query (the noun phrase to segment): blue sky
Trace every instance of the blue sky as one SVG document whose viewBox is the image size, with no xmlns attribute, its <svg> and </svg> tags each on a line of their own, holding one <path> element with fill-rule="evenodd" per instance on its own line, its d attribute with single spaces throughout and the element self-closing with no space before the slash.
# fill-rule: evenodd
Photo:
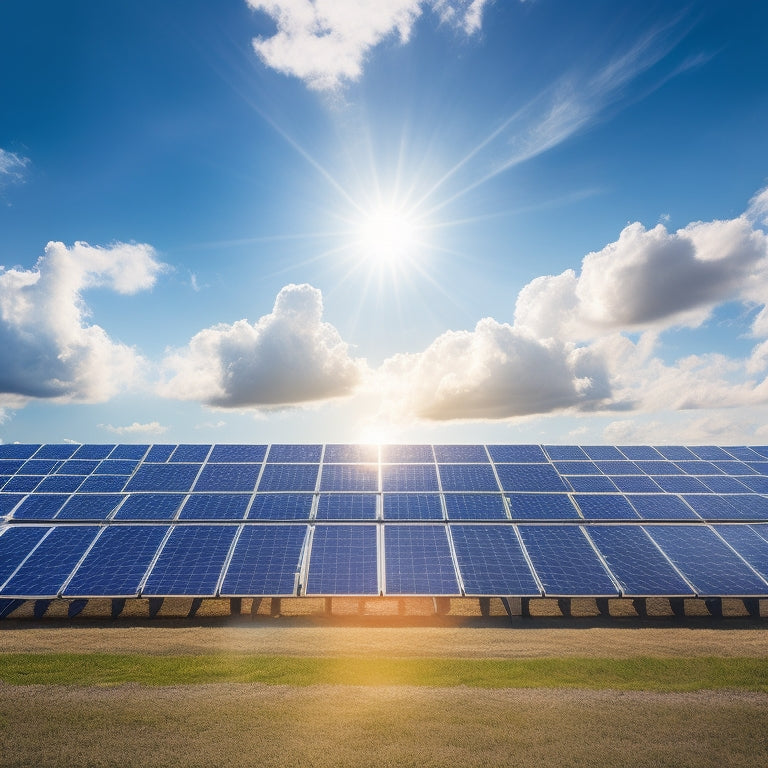
<svg viewBox="0 0 768 768">
<path fill-rule="evenodd" d="M 435 442 L 768 443 L 768 141 L 768 4 L 756 2 L 567 2 L 563 0 L 325 0 L 175 0 L 102 3 L 6 0 L 0 8 L 0 437 L 9 441 L 147 442 L 416 441 Z"/>
</svg>

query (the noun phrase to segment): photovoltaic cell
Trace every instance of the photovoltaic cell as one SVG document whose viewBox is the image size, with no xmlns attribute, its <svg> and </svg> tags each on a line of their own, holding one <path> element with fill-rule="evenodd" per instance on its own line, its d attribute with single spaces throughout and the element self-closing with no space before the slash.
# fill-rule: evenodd
<svg viewBox="0 0 768 768">
<path fill-rule="evenodd" d="M 142 596 L 186 596 L 213 597 L 227 556 L 238 527 L 230 525 L 176 525 L 172 531 L 150 573 L 142 592 Z"/>
<path fill-rule="evenodd" d="M 250 500 L 250 495 L 239 493 L 219 493 L 217 494 L 194 494 L 189 496 L 179 515 L 179 520 L 243 520 Z"/>
<path fill-rule="evenodd" d="M 559 461 L 554 463 L 556 470 L 562 475 L 601 475 L 602 473 L 596 464 L 590 461 Z"/>
<path fill-rule="evenodd" d="M 661 489 L 650 477 L 644 476 L 612 476 L 610 479 L 619 491 L 623 493 L 659 493 Z"/>
<path fill-rule="evenodd" d="M 643 475 L 642 471 L 637 465 L 630 461 L 608 460 L 610 461 L 601 460 L 594 462 L 602 472 L 607 475 Z"/>
<path fill-rule="evenodd" d="M 108 459 L 100 462 L 94 470 L 94 474 L 99 475 L 131 475 L 138 465 L 138 461 L 128 460 L 116 460 Z"/>
<path fill-rule="evenodd" d="M 440 520 L 444 517 L 439 495 L 423 493 L 384 493 L 383 498 L 383 516 L 385 520 Z"/>
<path fill-rule="evenodd" d="M 753 572 L 712 530 L 705 526 L 660 525 L 647 528 L 648 533 L 660 546 L 689 582 L 693 584 L 697 594 L 707 596 L 745 596 L 764 594 L 768 585 Z"/>
<path fill-rule="evenodd" d="M 580 509 L 584 518 L 588 520 L 604 520 L 608 519 L 627 520 L 638 519 L 638 514 L 624 496 L 617 494 L 575 494 L 574 500 Z"/>
<path fill-rule="evenodd" d="M 72 493 L 78 489 L 83 482 L 84 478 L 80 476 L 56 475 L 52 475 L 44 478 L 34 489 L 39 493 Z"/>
<path fill-rule="evenodd" d="M 20 469 L 24 462 L 23 459 L 0 459 L 0 475 L 11 475 L 15 473 Z"/>
<path fill-rule="evenodd" d="M 768 461 L 762 461 L 758 462 L 748 462 L 747 466 L 755 472 L 759 474 L 764 476 L 768 476 Z"/>
<path fill-rule="evenodd" d="M 729 454 L 740 461 L 759 461 L 762 455 L 758 453 L 750 447 L 744 446 L 727 446 L 725 449 Z"/>
<path fill-rule="evenodd" d="M 735 478 L 723 475 L 718 476 L 710 476 L 698 478 L 709 490 L 716 494 L 727 493 L 747 493 L 751 491 L 746 485 Z"/>
<path fill-rule="evenodd" d="M 725 474 L 714 464 L 707 461 L 698 460 L 696 461 L 679 461 L 675 462 L 680 469 L 685 473 L 689 475 L 721 475 Z"/>
<path fill-rule="evenodd" d="M 211 445 L 191 444 L 179 444 L 168 459 L 172 463 L 201 463 L 205 461 L 211 449 Z"/>
<path fill-rule="evenodd" d="M 675 464 L 669 461 L 641 461 L 639 460 L 634 462 L 645 473 L 652 476 L 657 476 L 684 475 L 683 471 Z"/>
<path fill-rule="evenodd" d="M 585 536 L 580 526 L 556 526 L 520 525 L 519 531 L 536 573 L 548 596 L 576 596 L 580 595 L 609 596 L 618 596 L 618 590 L 608 574 L 599 558 Z"/>
<path fill-rule="evenodd" d="M 2 493 L 0 496 L 0 516 L 4 516 L 10 514 L 16 505 L 24 498 L 23 494 Z"/>
<path fill-rule="evenodd" d="M 708 461 L 717 460 L 729 460 L 732 456 L 719 447 L 713 446 L 695 446 L 690 448 L 691 452 L 700 459 Z"/>
<path fill-rule="evenodd" d="M 35 459 L 68 459 L 74 454 L 78 447 L 77 445 L 69 444 L 43 444 L 34 455 Z"/>
<path fill-rule="evenodd" d="M 742 477 L 741 482 L 751 490 L 757 493 L 764 494 L 768 494 L 768 477 L 760 476 L 755 476 L 753 477 Z"/>
<path fill-rule="evenodd" d="M 378 580 L 376 525 L 316 525 L 314 531 L 305 593 L 321 595 L 362 595 L 379 593 Z"/>
<path fill-rule="evenodd" d="M 331 465 L 324 465 L 321 476 L 320 489 L 328 491 L 377 491 L 379 486 L 378 471 L 378 464 L 363 465 L 359 464 L 333 464 Z"/>
<path fill-rule="evenodd" d="M 497 471 L 503 490 L 508 492 L 521 491 L 533 491 L 548 492 L 565 491 L 569 490 L 554 468 L 549 464 L 498 464 Z"/>
<path fill-rule="evenodd" d="M 663 457 L 652 446 L 616 446 L 626 458 L 634 461 L 643 460 L 661 460 Z"/>
<path fill-rule="evenodd" d="M 488 464 L 440 464 L 438 468 L 443 491 L 498 491 L 499 487 L 492 466 Z M 523 467 L 536 465 L 519 465 Z"/>
<path fill-rule="evenodd" d="M 425 463 L 434 462 L 434 454 L 430 445 L 403 444 L 398 445 L 385 445 L 381 446 L 381 459 L 382 463 Z"/>
<path fill-rule="evenodd" d="M 249 492 L 254 491 L 262 464 L 246 463 L 224 464 L 209 464 L 204 466 L 194 486 L 194 491 L 245 491 Z"/>
<path fill-rule="evenodd" d="M 739 525 L 714 525 L 714 530 L 743 558 L 765 579 L 768 580 L 768 542 L 749 526 Z"/>
<path fill-rule="evenodd" d="M 537 493 L 516 493 L 508 495 L 512 520 L 565 520 L 580 519 L 579 513 L 567 494 Z"/>
<path fill-rule="evenodd" d="M 386 585 L 387 594 L 408 594 L 453 595 L 460 594 L 459 587 L 447 537 L 445 527 L 441 525 L 404 525 L 390 524 L 384 526 L 384 542 Z"/>
<path fill-rule="evenodd" d="M 320 461 L 322 453 L 322 445 L 312 444 L 272 444 L 268 452 L 267 461 L 270 463 L 316 463 Z"/>
<path fill-rule="evenodd" d="M 222 583 L 221 594 L 225 596 L 287 596 L 295 594 L 301 554 L 307 530 L 307 526 L 283 525 L 270 526 L 262 525 L 245 526 L 237 542 Z"/>
<path fill-rule="evenodd" d="M 117 494 L 89 494 L 72 496 L 56 516 L 56 521 L 65 520 L 106 520 L 122 501 L 124 496 Z"/>
<path fill-rule="evenodd" d="M 258 491 L 314 491 L 316 486 L 319 464 L 267 464 L 264 468 L 258 487 Z"/>
<path fill-rule="evenodd" d="M 540 596 L 541 592 L 522 551 L 513 526 L 494 526 L 466 525 L 462 526 L 451 526 L 451 534 L 466 595 Z"/>
<path fill-rule="evenodd" d="M 700 520 L 699 516 L 677 496 L 665 494 L 649 494 L 647 495 L 631 495 L 627 497 L 641 518 L 651 520 L 666 520 L 681 519 Z"/>
<path fill-rule="evenodd" d="M 567 445 L 546 445 L 544 447 L 550 459 L 554 461 L 563 461 L 576 460 L 574 461 L 586 460 L 589 458 L 583 450 L 579 446 Z"/>
<path fill-rule="evenodd" d="M 150 464 L 144 463 L 139 467 L 126 486 L 126 491 L 151 491 L 184 492 L 190 490 L 200 469 L 200 464 Z"/>
<path fill-rule="evenodd" d="M 438 463 L 487 463 L 489 460 L 484 446 L 480 445 L 434 445 L 434 452 Z"/>
<path fill-rule="evenodd" d="M 582 446 L 584 451 L 590 459 L 595 460 L 607 461 L 610 460 L 622 460 L 626 457 L 615 446 L 598 445 L 596 446 Z"/>
<path fill-rule="evenodd" d="M 0 536 L 0 588 L 22 562 L 38 544 L 46 533 L 52 529 L 50 527 L 34 526 L 15 526 L 5 530 Z"/>
<path fill-rule="evenodd" d="M 267 445 L 216 444 L 213 448 L 208 459 L 208 463 L 261 463 L 266 455 Z"/>
<path fill-rule="evenodd" d="M 70 496 L 63 494 L 46 494 L 44 495 L 31 495 L 27 497 L 15 511 L 13 517 L 16 520 L 50 520 L 55 516 Z"/>
<path fill-rule="evenodd" d="M 747 464 L 739 461 L 714 461 L 713 464 L 724 472 L 725 474 L 733 476 L 748 476 L 756 474 Z"/>
<path fill-rule="evenodd" d="M 149 525 L 126 525 L 107 528 L 92 547 L 63 592 L 64 597 L 133 597 L 138 594 L 140 583 L 168 530 L 167 526 Z"/>
<path fill-rule="evenodd" d="M 445 501 L 448 517 L 452 520 L 502 520 L 507 519 L 506 511 L 501 494 L 493 493 L 477 494 L 459 493 L 445 494 Z"/>
<path fill-rule="evenodd" d="M 696 455 L 692 453 L 689 449 L 684 446 L 655 446 L 658 452 L 667 459 L 673 461 L 684 460 L 693 460 L 697 459 Z"/>
<path fill-rule="evenodd" d="M 150 494 L 131 494 L 117 511 L 114 517 L 115 520 L 168 520 L 173 519 L 186 496 L 179 494 Z"/>
<path fill-rule="evenodd" d="M 54 459 L 47 459 L 43 460 L 31 459 L 24 463 L 18 471 L 18 474 L 27 475 L 47 475 L 55 471 L 57 467 L 61 464 L 61 461 Z"/>
<path fill-rule="evenodd" d="M 3 488 L 3 493 L 28 493 L 34 490 L 41 481 L 41 476 L 16 475 L 9 478 Z"/>
<path fill-rule="evenodd" d="M 318 520 L 372 520 L 376 518 L 377 504 L 377 495 L 371 493 L 367 494 L 349 493 L 321 493 L 319 497 L 316 516 Z"/>
<path fill-rule="evenodd" d="M 382 485 L 383 491 L 439 491 L 436 469 L 434 464 L 396 464 L 388 465 L 381 466 Z"/>
<path fill-rule="evenodd" d="M 497 463 L 541 463 L 547 461 L 547 457 L 541 447 L 533 444 L 523 445 L 489 445 L 488 450 L 493 461 Z"/>
<path fill-rule="evenodd" d="M 696 478 L 685 475 L 679 476 L 654 476 L 653 479 L 663 490 L 672 493 L 704 493 L 708 492 L 707 487 Z"/>
<path fill-rule="evenodd" d="M 312 493 L 258 493 L 247 515 L 247 519 L 272 520 L 304 520 L 309 519 L 313 498 Z"/>
<path fill-rule="evenodd" d="M 58 595 L 64 583 L 100 530 L 98 526 L 70 526 L 56 526 L 0 590 L 1 596 L 32 599 L 53 598 Z"/>
<path fill-rule="evenodd" d="M 378 462 L 378 446 L 365 444 L 326 444 L 323 460 L 326 463 L 367 463 Z"/>
<path fill-rule="evenodd" d="M 73 455 L 73 459 L 102 459 L 107 457 L 115 447 L 113 444 L 109 445 L 105 444 L 83 444 L 77 449 Z"/>
<path fill-rule="evenodd" d="M 148 462 L 167 462 L 176 447 L 175 445 L 166 445 L 156 444 L 151 447 L 145 459 Z"/>
<path fill-rule="evenodd" d="M 609 568 L 619 583 L 623 594 L 629 596 L 676 595 L 681 596 L 694 594 L 692 589 L 678 573 L 640 526 L 620 525 L 590 527 L 588 534 L 602 555 Z"/>
<path fill-rule="evenodd" d="M 568 476 L 565 478 L 575 492 L 594 493 L 605 492 L 614 493 L 617 489 L 611 479 L 605 476 Z"/>
<path fill-rule="evenodd" d="M 712 494 L 691 495 L 683 496 L 684 501 L 704 520 L 738 520 L 749 519 L 748 513 L 745 515 L 740 508 L 729 503 L 723 496 Z"/>
<path fill-rule="evenodd" d="M 122 460 L 142 460 L 150 446 L 149 445 L 129 444 L 118 444 L 109 455 L 109 459 Z"/>
<path fill-rule="evenodd" d="M 34 444 L 0 444 L 0 458 L 7 459 L 25 459 L 31 457 L 40 447 L 40 445 Z"/>
</svg>

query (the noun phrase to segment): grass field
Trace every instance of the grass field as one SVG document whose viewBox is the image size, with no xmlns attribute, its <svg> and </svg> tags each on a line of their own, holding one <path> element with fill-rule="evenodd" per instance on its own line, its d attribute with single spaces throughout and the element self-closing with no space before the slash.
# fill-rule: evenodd
<svg viewBox="0 0 768 768">
<path fill-rule="evenodd" d="M 21 627 L 0 630 L 0 766 L 233 766 L 327 767 L 450 766 L 675 766 L 710 767 L 768 765 L 768 629 L 758 627 L 735 629 L 690 627 L 498 630 L 394 629 L 292 626 L 253 628 L 169 626 L 161 627 Z"/>
</svg>

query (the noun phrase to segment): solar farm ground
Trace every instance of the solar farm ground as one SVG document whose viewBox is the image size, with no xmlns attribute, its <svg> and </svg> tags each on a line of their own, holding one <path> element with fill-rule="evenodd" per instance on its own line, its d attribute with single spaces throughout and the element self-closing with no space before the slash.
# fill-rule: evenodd
<svg viewBox="0 0 768 768">
<path fill-rule="evenodd" d="M 768 622 L 744 618 L 631 620 L 531 618 L 511 626 L 507 618 L 411 617 L 406 619 L 355 616 L 258 618 L 201 617 L 196 620 L 123 618 L 110 622 L 87 619 L 7 620 L 0 624 L 0 764 L 4 766 L 313 766 L 636 766 L 760 766 L 768 764 Z"/>
</svg>

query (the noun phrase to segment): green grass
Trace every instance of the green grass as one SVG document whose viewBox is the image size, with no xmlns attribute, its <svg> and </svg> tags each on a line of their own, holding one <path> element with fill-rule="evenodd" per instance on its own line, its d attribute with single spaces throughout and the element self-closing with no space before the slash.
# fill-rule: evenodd
<svg viewBox="0 0 768 768">
<path fill-rule="evenodd" d="M 622 660 L 593 658 L 479 659 L 327 658 L 243 655 L 194 655 L 160 656 L 129 654 L 13 654 L 0 654 L 0 680 L 11 685 L 41 684 L 49 685 L 105 686 L 133 683 L 149 686 L 188 685 L 207 683 L 256 683 L 298 686 L 329 684 L 373 686 L 396 685 L 491 688 L 568 688 L 634 690 L 665 692 L 728 689 L 768 692 L 768 659 L 703 657 L 689 658 L 636 657 Z"/>
</svg>

